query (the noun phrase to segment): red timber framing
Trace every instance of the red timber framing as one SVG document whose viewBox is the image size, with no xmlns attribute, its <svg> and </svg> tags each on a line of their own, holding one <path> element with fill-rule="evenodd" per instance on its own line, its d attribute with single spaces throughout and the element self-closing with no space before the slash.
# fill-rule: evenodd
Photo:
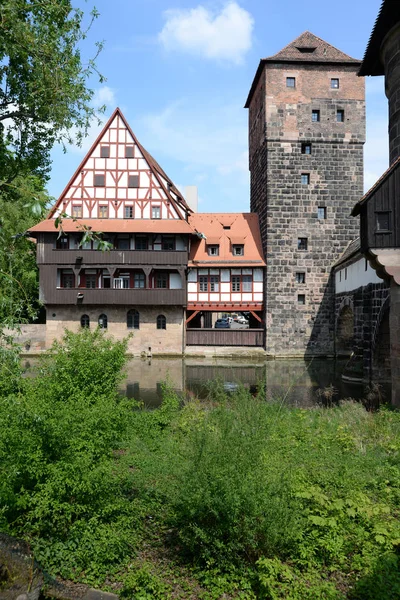
<svg viewBox="0 0 400 600">
<path fill-rule="evenodd" d="M 55 205 L 47 216 L 52 219 L 62 213 L 72 216 L 72 211 L 79 212 L 79 218 L 96 219 L 125 219 L 132 206 L 132 219 L 149 219 L 153 218 L 187 220 L 190 209 L 180 192 L 155 160 L 138 141 L 119 108 L 117 108 L 72 177 Z"/>
</svg>

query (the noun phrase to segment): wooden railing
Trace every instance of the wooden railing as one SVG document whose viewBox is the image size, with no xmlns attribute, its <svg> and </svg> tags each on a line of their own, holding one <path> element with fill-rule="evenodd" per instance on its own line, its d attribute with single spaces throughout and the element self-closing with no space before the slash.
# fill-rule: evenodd
<svg viewBox="0 0 400 600">
<path fill-rule="evenodd" d="M 190 346 L 251 346 L 264 347 L 264 329 L 213 329 L 203 328 L 199 329 L 191 328 L 186 330 L 186 344 Z"/>
</svg>

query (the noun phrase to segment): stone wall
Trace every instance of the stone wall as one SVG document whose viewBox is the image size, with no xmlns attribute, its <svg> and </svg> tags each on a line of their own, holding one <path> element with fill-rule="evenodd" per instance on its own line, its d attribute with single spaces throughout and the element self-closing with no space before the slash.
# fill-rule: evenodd
<svg viewBox="0 0 400 600">
<path fill-rule="evenodd" d="M 364 81 L 356 77 L 356 67 L 333 67 L 322 65 L 267 65 L 265 71 L 265 139 L 260 143 L 259 126 L 250 128 L 250 140 L 253 130 L 257 129 L 257 140 L 251 143 L 250 169 L 251 173 L 251 210 L 259 214 L 262 240 L 267 263 L 266 276 L 266 305 L 267 351 L 276 356 L 302 355 L 334 355 L 334 287 L 330 274 L 331 268 L 349 242 L 358 236 L 359 220 L 350 217 L 351 209 L 363 194 L 363 144 L 365 140 L 365 120 Z M 337 91 L 330 88 L 330 77 L 338 77 L 341 85 Z M 286 76 L 296 77 L 296 88 L 286 88 Z M 298 238 L 307 238 L 307 250 L 297 250 Z M 320 110 L 320 122 L 312 122 L 311 111 Z M 337 109 L 344 110 L 344 122 L 336 122 Z M 302 153 L 303 142 L 311 143 L 311 154 Z M 296 282 L 296 273 L 305 273 L 305 283 Z M 301 174 L 309 174 L 309 184 L 301 184 Z M 318 208 L 326 210 L 326 218 L 318 219 Z"/>
<path fill-rule="evenodd" d="M 5 333 L 13 336 L 15 342 L 21 345 L 23 354 L 38 354 L 45 350 L 46 340 L 46 324 L 25 324 L 20 326 L 20 330 L 6 330 Z"/>
<path fill-rule="evenodd" d="M 53 341 L 62 337 L 65 329 L 77 332 L 80 328 L 80 319 L 83 314 L 89 315 L 91 328 L 97 327 L 98 319 L 101 313 L 107 314 L 108 320 L 107 332 L 117 339 L 122 339 L 131 333 L 133 334 L 128 343 L 128 352 L 139 356 L 143 352 L 153 354 L 179 354 L 183 353 L 184 319 L 184 310 L 180 307 L 141 307 L 139 312 L 140 316 L 140 322 L 139 329 L 127 329 L 127 312 L 131 307 L 117 306 L 104 308 L 91 306 L 48 306 L 47 311 L 46 338 L 46 348 L 50 347 Z M 156 320 L 161 313 L 166 317 L 166 329 L 157 329 Z"/>
</svg>

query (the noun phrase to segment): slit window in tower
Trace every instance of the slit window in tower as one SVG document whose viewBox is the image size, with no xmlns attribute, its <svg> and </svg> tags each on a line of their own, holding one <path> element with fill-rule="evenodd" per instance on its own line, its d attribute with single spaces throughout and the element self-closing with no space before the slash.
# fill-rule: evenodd
<svg viewBox="0 0 400 600">
<path fill-rule="evenodd" d="M 298 250 L 307 250 L 308 248 L 308 238 L 303 237 L 299 237 L 297 242 L 297 246 Z"/>
<path fill-rule="evenodd" d="M 301 183 L 304 185 L 309 185 L 310 183 L 310 174 L 308 173 L 302 173 L 301 176 Z"/>
<path fill-rule="evenodd" d="M 286 87 L 292 88 L 296 88 L 295 87 L 296 82 L 295 77 L 287 77 L 286 80 Z"/>
<path fill-rule="evenodd" d="M 344 122 L 344 110 L 342 109 L 338 109 L 336 113 L 336 121 L 339 122 Z"/>
<path fill-rule="evenodd" d="M 320 120 L 320 110 L 316 109 L 313 109 L 312 112 L 312 122 L 319 122 Z"/>
<path fill-rule="evenodd" d="M 331 78 L 331 89 L 339 89 L 339 79 L 337 78 Z"/>
<path fill-rule="evenodd" d="M 321 220 L 325 220 L 327 217 L 327 211 L 326 207 L 318 207 L 318 219 Z"/>
<path fill-rule="evenodd" d="M 301 284 L 305 284 L 306 280 L 306 276 L 305 272 L 296 272 L 296 283 Z"/>
<path fill-rule="evenodd" d="M 311 155 L 312 153 L 312 144 L 309 142 L 303 142 L 301 146 L 301 153 L 304 154 Z"/>
<path fill-rule="evenodd" d="M 297 298 L 298 302 L 298 304 L 303 305 L 305 305 L 305 294 L 299 294 Z"/>
</svg>

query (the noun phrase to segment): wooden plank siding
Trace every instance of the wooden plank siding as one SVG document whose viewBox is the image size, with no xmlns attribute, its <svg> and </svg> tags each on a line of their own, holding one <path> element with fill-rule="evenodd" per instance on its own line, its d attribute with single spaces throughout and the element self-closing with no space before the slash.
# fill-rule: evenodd
<svg viewBox="0 0 400 600">
<path fill-rule="evenodd" d="M 252 346 L 263 347 L 265 335 L 264 329 L 210 329 L 206 328 L 196 329 L 187 328 L 186 333 L 186 344 L 192 346 Z"/>
<path fill-rule="evenodd" d="M 42 249 L 38 249 L 38 264 L 49 264 L 68 265 L 72 267 L 76 263 L 79 256 L 82 260 L 78 262 L 83 266 L 86 265 L 100 265 L 106 267 L 107 265 L 139 267 L 141 265 L 182 266 L 186 268 L 188 260 L 188 254 L 187 250 L 181 251 L 136 250 L 114 250 L 106 251 L 77 249 L 65 250 L 60 250 L 52 248 L 50 244 L 44 244 Z"/>
<path fill-rule="evenodd" d="M 370 248 L 376 248 L 380 249 L 389 248 L 396 248 L 400 247 L 400 211 L 399 207 L 400 191 L 400 169 L 395 169 L 371 195 L 361 211 L 361 250 L 365 252 Z M 390 230 L 387 232 L 378 232 L 376 224 L 378 212 L 390 212 Z"/>
</svg>

